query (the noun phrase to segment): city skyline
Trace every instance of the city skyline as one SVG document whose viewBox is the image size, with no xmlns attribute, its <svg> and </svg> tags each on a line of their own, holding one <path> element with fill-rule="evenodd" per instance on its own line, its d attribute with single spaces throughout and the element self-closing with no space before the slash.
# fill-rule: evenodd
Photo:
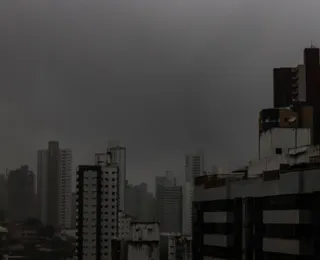
<svg viewBox="0 0 320 260">
<path fill-rule="evenodd" d="M 5 168 L 14 169 L 25 163 L 35 170 L 36 150 L 45 147 L 47 140 L 57 140 L 74 151 L 74 168 L 81 163 L 91 163 L 93 151 L 104 151 L 108 139 L 115 138 L 128 148 L 127 173 L 130 182 L 136 179 L 152 184 L 154 177 L 163 173 L 169 164 L 175 173 L 183 175 L 183 156 L 185 152 L 203 146 L 216 165 L 223 167 L 231 165 L 236 167 L 245 163 L 256 154 L 258 139 L 251 137 L 256 135 L 258 110 L 272 106 L 272 68 L 302 63 L 301 50 L 312 42 L 318 46 L 320 42 L 317 25 L 320 21 L 317 13 L 320 3 L 310 2 L 293 3 L 283 8 L 280 2 L 278 12 L 274 10 L 275 2 L 253 3 L 249 5 L 218 3 L 214 1 L 178 1 L 178 4 L 161 1 L 149 3 L 146 11 L 142 1 L 134 7 L 132 1 L 121 4 L 97 1 L 83 2 L 66 1 L 50 3 L 30 0 L 33 4 L 17 4 L 11 1 L 3 1 L 0 6 L 0 36 L 7 41 L 1 43 L 3 56 L 0 62 L 2 73 L 0 80 L 2 88 L 0 117 L 3 125 L 0 141 L 6 149 L 0 150 L 1 161 L 0 168 L 4 173 Z M 300 25 L 298 32 L 292 24 Z M 102 116 L 97 111 L 104 111 L 107 115 Z M 237 129 L 237 134 L 232 134 L 233 129 Z M 83 106 L 94 100 L 94 104 Z M 246 151 L 239 152 L 244 146 Z"/>
<path fill-rule="evenodd" d="M 0 259 L 121 260 L 296 259 L 320 259 L 320 34 L 320 1 L 266 1 L 244 0 L 223 1 L 187 0 L 82 1 L 0 0 L 0 105 L 0 159 Z"/>
<path fill-rule="evenodd" d="M 199 154 L 197 149 L 192 153 L 189 151 L 181 155 L 181 170 L 177 171 L 167 170 L 171 169 L 170 165 L 162 168 L 166 170 L 164 170 L 157 175 L 152 177 L 154 178 L 150 181 L 143 179 L 134 179 L 133 176 L 128 176 L 124 175 L 125 180 L 131 185 L 139 185 L 143 183 L 146 183 L 150 192 L 155 193 L 155 187 L 154 182 L 157 177 L 161 176 L 165 176 L 167 172 L 171 172 L 176 179 L 177 184 L 182 185 L 185 181 L 186 176 L 185 160 L 186 156 L 195 155 Z M 127 148 L 119 141 L 114 142 L 109 140 L 105 142 L 110 145 L 105 147 L 102 151 L 107 151 L 109 148 L 112 153 L 116 153 L 113 151 L 117 151 L 117 147 L 124 151 L 124 157 L 127 162 L 127 157 L 126 152 Z M 75 159 L 77 158 L 72 158 L 72 172 L 71 170 L 72 178 L 72 190 L 74 193 L 76 182 L 75 180 L 76 176 L 76 172 L 79 165 L 90 164 L 94 163 L 94 156 L 91 156 L 92 161 L 86 162 L 88 161 L 75 165 L 74 161 L 79 161 Z M 39 165 L 37 165 L 38 158 L 36 158 L 36 165 L 35 170 L 29 166 L 35 164 L 32 162 L 26 163 L 35 174 L 36 178 L 39 169 Z M 205 171 L 206 172 L 211 172 L 209 167 L 213 165 L 212 161 L 209 161 L 205 167 L 201 164 Z M 11 170 L 16 168 L 6 168 L 0 175 L 4 176 Z M 45 151 L 47 150 L 42 147 L 46 147 L 44 145 L 36 151 L 36 154 L 39 158 L 39 152 Z M 70 147 L 62 149 L 64 151 L 70 151 L 73 155 L 75 151 Z M 47 140 L 46 146 L 51 142 L 58 142 L 61 146 L 61 142 L 58 140 Z M 201 152 L 202 156 L 206 158 L 206 154 L 203 152 Z M 123 167 L 128 168 L 127 163 Z M 123 164 L 119 160 L 120 165 Z M 16 165 L 24 165 L 20 163 Z M 92 151 L 93 154 L 96 151 Z M 119 155 L 114 154 L 118 157 Z M 62 144 L 63 148 L 65 146 Z M 120 159 L 116 159 L 117 161 Z M 130 167 L 129 170 L 130 173 Z"/>
</svg>

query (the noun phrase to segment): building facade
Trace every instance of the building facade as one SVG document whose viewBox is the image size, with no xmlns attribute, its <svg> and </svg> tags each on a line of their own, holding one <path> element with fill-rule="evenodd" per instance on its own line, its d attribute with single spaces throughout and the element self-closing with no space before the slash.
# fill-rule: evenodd
<svg viewBox="0 0 320 260">
<path fill-rule="evenodd" d="M 229 179 L 221 179 L 210 176 L 201 177 L 196 180 L 194 203 L 196 214 L 193 224 L 193 259 L 199 260 L 212 258 L 225 259 L 318 259 L 320 254 L 318 233 L 319 229 L 319 183 L 320 169 L 319 164 L 310 163 L 306 165 L 297 165 L 293 167 L 280 169 L 276 171 L 262 173 L 253 178 L 232 179 L 229 174 Z"/>
<path fill-rule="evenodd" d="M 56 227 L 67 228 L 71 228 L 72 200 L 72 151 L 69 149 L 59 149 L 59 143 L 55 141 L 50 141 L 48 144 L 48 149 L 38 151 L 38 160 L 37 164 L 38 168 L 37 173 L 37 199 L 39 207 L 39 216 L 44 224 Z"/>
<path fill-rule="evenodd" d="M 119 225 L 118 221 L 119 203 L 118 195 L 119 193 L 118 187 L 119 175 L 118 176 L 119 169 L 118 165 L 111 163 L 110 153 L 95 154 L 95 164 L 87 166 L 79 166 L 77 173 L 77 186 L 76 190 L 77 196 L 77 259 L 97 259 L 112 260 L 112 240 L 118 236 Z"/>
<path fill-rule="evenodd" d="M 168 175 L 161 177 L 156 177 L 156 215 L 157 219 L 160 223 L 160 228 L 161 232 L 177 232 L 181 233 L 182 229 L 182 187 L 177 185 L 176 186 L 175 178 L 169 178 Z"/>
<path fill-rule="evenodd" d="M 67 228 L 71 228 L 72 216 L 72 151 L 69 149 L 60 149 L 60 188 L 59 211 L 59 222 L 61 227 Z"/>
<path fill-rule="evenodd" d="M 120 240 L 126 240 L 130 239 L 131 225 L 133 218 L 124 212 L 122 211 L 121 210 L 118 214 L 118 234 L 117 238 Z"/>
</svg>

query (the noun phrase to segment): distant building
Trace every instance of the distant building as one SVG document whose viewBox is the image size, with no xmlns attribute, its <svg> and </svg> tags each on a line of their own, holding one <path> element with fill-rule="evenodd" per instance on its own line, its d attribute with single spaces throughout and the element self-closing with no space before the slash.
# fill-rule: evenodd
<svg viewBox="0 0 320 260">
<path fill-rule="evenodd" d="M 28 166 L 23 166 L 16 170 L 10 171 L 8 178 L 8 216 L 10 220 L 17 221 L 23 221 L 31 217 L 35 217 L 36 211 L 35 213 L 36 208 L 35 201 L 35 177 L 34 173 L 30 171 Z"/>
<path fill-rule="evenodd" d="M 80 165 L 77 172 L 77 215 L 77 259 L 81 260 L 97 258 L 104 259 L 112 259 L 112 240 L 118 237 L 118 224 L 119 201 L 118 196 L 119 188 L 119 168 L 117 164 L 111 163 L 110 153 L 95 154 L 95 165 Z"/>
<path fill-rule="evenodd" d="M 201 176 L 204 172 L 204 154 L 201 152 L 198 153 L 185 155 L 185 181 L 189 182 L 193 182 L 194 178 Z"/>
<path fill-rule="evenodd" d="M 127 184 L 125 191 L 125 208 L 126 208 L 125 212 L 131 216 L 137 221 L 142 222 L 150 222 L 154 221 L 155 217 L 155 202 L 154 195 L 150 192 L 148 190 L 147 184 L 143 183 L 137 185 L 131 185 Z"/>
<path fill-rule="evenodd" d="M 37 183 L 38 190 L 37 199 L 39 207 L 39 216 L 43 223 L 49 225 L 56 227 L 69 228 L 71 227 L 72 204 L 72 151 L 69 149 L 59 149 L 59 143 L 55 141 L 50 141 L 48 144 L 48 149 L 38 151 L 38 160 Z"/>
<path fill-rule="evenodd" d="M 167 173 L 167 176 L 156 177 L 156 215 L 157 219 L 160 223 L 160 228 L 161 232 L 177 232 L 181 233 L 182 229 L 182 187 L 176 185 L 175 178 L 171 178 L 173 177 Z"/>
</svg>

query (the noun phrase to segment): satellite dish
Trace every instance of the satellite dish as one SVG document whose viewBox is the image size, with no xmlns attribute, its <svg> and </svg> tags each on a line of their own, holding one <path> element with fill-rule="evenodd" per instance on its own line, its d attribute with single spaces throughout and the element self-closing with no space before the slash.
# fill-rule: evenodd
<svg viewBox="0 0 320 260">
<path fill-rule="evenodd" d="M 296 117 L 290 117 L 288 120 L 289 123 L 293 123 L 296 122 Z"/>
</svg>

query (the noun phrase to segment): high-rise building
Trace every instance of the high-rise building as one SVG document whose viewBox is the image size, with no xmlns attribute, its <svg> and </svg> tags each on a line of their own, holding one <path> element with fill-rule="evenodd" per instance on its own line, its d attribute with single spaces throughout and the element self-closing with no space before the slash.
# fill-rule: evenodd
<svg viewBox="0 0 320 260">
<path fill-rule="evenodd" d="M 72 186 L 72 151 L 69 149 L 59 149 L 59 143 L 55 141 L 50 141 L 48 145 L 48 150 L 42 150 L 38 151 L 38 163 L 37 182 L 38 190 L 37 199 L 40 211 L 39 214 L 40 218 L 44 224 L 53 226 L 55 227 L 70 228 L 71 226 Z"/>
<path fill-rule="evenodd" d="M 164 210 L 163 208 L 164 206 L 162 199 L 163 187 L 167 187 L 167 186 L 171 187 L 171 186 L 175 185 L 176 180 L 171 171 L 167 171 L 165 176 L 157 176 L 155 179 L 155 193 L 156 209 L 155 216 L 157 221 L 160 222 L 162 217 L 162 214 Z"/>
<path fill-rule="evenodd" d="M 193 191 L 193 187 L 194 187 L 193 183 L 189 182 L 185 182 L 183 186 L 182 195 L 182 233 L 185 235 L 192 235 L 192 209 Z"/>
<path fill-rule="evenodd" d="M 126 213 L 133 217 L 134 217 L 135 221 L 142 222 L 151 222 L 155 220 L 155 202 L 154 195 L 150 192 L 148 192 L 147 183 L 142 183 L 136 186 L 127 184 L 125 191 Z"/>
<path fill-rule="evenodd" d="M 281 107 L 295 106 L 305 104 L 313 108 L 313 144 L 320 144 L 320 87 L 319 89 L 320 81 L 320 72 L 319 53 L 319 49 L 314 47 L 304 49 L 304 64 L 291 68 L 278 68 L 274 69 L 274 108 Z"/>
<path fill-rule="evenodd" d="M 77 259 L 80 260 L 102 259 L 111 260 L 112 252 L 112 248 L 111 243 L 113 238 L 117 237 L 118 233 L 118 221 L 119 205 L 118 194 L 119 168 L 117 164 L 110 163 L 110 153 L 105 154 L 96 154 L 95 161 L 95 165 L 85 165 L 79 166 L 77 173 L 77 183 L 76 187 L 77 199 Z"/>
<path fill-rule="evenodd" d="M 120 145 L 116 142 L 109 141 L 108 146 L 108 150 L 111 154 L 111 159 L 113 164 L 118 164 L 119 170 L 119 203 L 120 210 L 125 211 L 125 196 L 126 176 L 126 148 L 124 147 L 118 146 Z"/>
<path fill-rule="evenodd" d="M 160 228 L 161 232 L 181 232 L 182 228 L 182 187 L 177 185 L 176 186 L 175 178 L 169 178 L 168 173 L 167 176 L 160 177 L 156 177 L 156 217 L 160 224 Z"/>
<path fill-rule="evenodd" d="M 185 156 L 185 181 L 189 182 L 193 182 L 194 178 L 198 177 L 202 175 L 204 171 L 204 154 L 201 152 L 200 152 L 193 154 L 189 154 Z"/>
<path fill-rule="evenodd" d="M 30 171 L 28 166 L 23 166 L 16 170 L 10 171 L 8 178 L 8 216 L 10 220 L 17 221 L 23 221 L 31 217 L 35 217 L 36 212 L 35 211 L 35 177 L 34 173 Z"/>
<path fill-rule="evenodd" d="M 61 227 L 67 228 L 71 228 L 72 210 L 72 151 L 69 149 L 60 149 L 60 189 L 59 212 L 59 222 Z"/>
</svg>

